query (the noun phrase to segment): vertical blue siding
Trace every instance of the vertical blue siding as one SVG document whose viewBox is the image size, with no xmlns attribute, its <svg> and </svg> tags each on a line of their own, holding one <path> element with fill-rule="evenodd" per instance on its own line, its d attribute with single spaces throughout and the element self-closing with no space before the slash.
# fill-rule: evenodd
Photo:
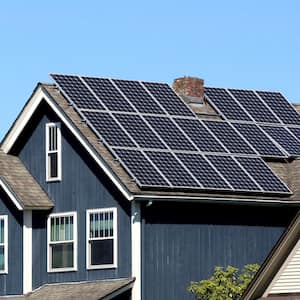
<svg viewBox="0 0 300 300">
<path fill-rule="evenodd" d="M 23 289 L 23 256 L 22 247 L 23 241 L 22 236 L 23 216 L 22 212 L 18 211 L 2 189 L 0 187 L 0 215 L 8 215 L 8 274 L 0 274 L 0 295 L 17 295 L 22 293 Z"/>
<path fill-rule="evenodd" d="M 215 266 L 225 266 L 230 265 L 239 267 L 251 263 L 262 263 L 278 239 L 294 212 L 289 210 L 274 208 L 231 206 L 216 205 L 212 206 L 197 204 L 155 203 L 151 206 L 143 208 L 143 223 L 142 227 L 143 235 L 143 300 L 162 300 L 166 299 L 179 300 L 195 299 L 186 290 L 190 282 L 208 278 L 212 273 Z"/>
<path fill-rule="evenodd" d="M 45 123 L 60 121 L 43 105 L 38 111 L 22 139 L 14 150 L 29 170 L 55 203 L 55 207 L 52 212 L 58 212 L 77 211 L 78 215 L 78 271 L 74 272 L 54 273 L 47 273 L 47 240 L 46 227 L 47 213 L 33 212 L 33 287 L 35 288 L 45 283 L 56 282 L 81 281 L 87 280 L 130 277 L 131 273 L 130 210 L 130 204 L 111 183 L 104 173 L 99 169 L 70 133 L 64 125 L 61 129 L 62 137 L 62 182 L 45 183 Z M 86 270 L 86 209 L 101 208 L 104 207 L 117 207 L 118 211 L 118 269 Z"/>
</svg>

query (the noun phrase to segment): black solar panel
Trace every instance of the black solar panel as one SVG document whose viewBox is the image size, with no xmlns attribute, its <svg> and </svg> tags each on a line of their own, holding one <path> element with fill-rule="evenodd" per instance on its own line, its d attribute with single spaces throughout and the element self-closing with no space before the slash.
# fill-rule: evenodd
<svg viewBox="0 0 300 300">
<path fill-rule="evenodd" d="M 263 130 L 270 136 L 287 152 L 291 155 L 296 155 L 294 156 L 300 155 L 300 142 L 291 134 L 290 134 L 288 130 L 283 127 L 263 126 L 262 125 Z"/>
<path fill-rule="evenodd" d="M 66 95 L 68 99 L 74 103 L 79 109 L 95 109 L 104 110 L 105 108 L 90 91 L 84 84 L 78 76 L 60 75 L 51 75 L 54 80 L 63 91 Z"/>
<path fill-rule="evenodd" d="M 205 94 L 208 98 L 208 99 L 213 105 L 217 107 L 217 108 L 224 116 L 226 118 L 230 120 L 244 120 L 251 121 L 251 119 L 243 110 L 238 104 L 225 89 L 217 88 L 211 88 L 205 87 Z"/>
<path fill-rule="evenodd" d="M 87 120 L 94 128 L 99 135 L 111 146 L 134 147 L 135 145 L 128 135 L 124 131 L 115 121 L 109 113 L 91 112 L 83 112 L 83 113 Z"/>
<path fill-rule="evenodd" d="M 288 127 L 288 128 L 297 139 L 300 140 L 300 128 L 296 128 Z"/>
<path fill-rule="evenodd" d="M 129 172 L 130 172 L 132 177 L 137 179 L 137 183 L 141 186 L 159 186 L 166 187 L 170 185 L 166 181 L 155 168 L 148 160 L 143 154 L 142 152 L 131 150 L 127 150 L 119 149 L 117 150 L 113 150 L 122 163 L 127 167 Z"/>
<path fill-rule="evenodd" d="M 263 189 L 264 191 L 271 192 L 281 192 L 288 193 L 289 191 L 285 184 L 282 183 L 263 161 L 259 158 L 254 158 L 238 157 L 237 159 L 238 161 L 244 168 L 255 180 Z"/>
<path fill-rule="evenodd" d="M 170 115 L 192 116 L 196 116 L 195 115 L 187 106 L 183 101 L 183 100 L 178 97 L 174 91 L 170 88 L 168 84 L 143 82 L 144 85 L 148 90 L 165 109 Z"/>
<path fill-rule="evenodd" d="M 184 135 L 171 119 L 167 117 L 145 117 L 145 118 L 154 129 L 160 136 L 169 147 L 173 150 L 184 150 L 195 151 L 197 150 L 191 143 Z"/>
<path fill-rule="evenodd" d="M 231 190 L 231 188 L 213 168 L 203 157 L 202 155 L 192 154 L 175 154 L 185 165 L 191 172 L 198 181 L 202 184 L 204 188 L 219 189 Z"/>
<path fill-rule="evenodd" d="M 261 156 L 268 157 L 285 157 L 286 155 L 281 152 L 281 151 L 270 139 L 256 124 L 245 124 L 235 123 L 234 126 L 247 140 L 257 151 Z"/>
<path fill-rule="evenodd" d="M 234 160 L 232 157 L 228 156 L 218 156 L 208 155 L 206 156 L 226 179 L 231 185 L 234 189 L 238 190 L 251 191 L 260 191 L 260 189 L 255 183 L 241 168 Z"/>
<path fill-rule="evenodd" d="M 140 113 L 141 113 L 164 114 L 166 113 L 162 110 L 162 109 L 157 103 L 147 92 L 139 82 L 135 81 L 117 80 L 113 80 L 113 81 L 120 89 L 126 97 L 135 107 Z"/>
<path fill-rule="evenodd" d="M 160 141 L 158 137 L 144 121 L 139 115 L 138 115 L 113 114 L 121 124 L 126 130 L 134 139 L 140 147 L 145 148 L 153 148 L 166 149 L 166 146 Z"/>
<path fill-rule="evenodd" d="M 246 110 L 252 117 L 255 121 L 260 122 L 280 123 L 280 122 L 271 111 L 259 98 L 253 91 L 246 90 L 230 89 L 229 90 L 230 92 L 235 98 Z"/>
<path fill-rule="evenodd" d="M 203 121 L 212 132 L 223 144 L 231 153 L 240 154 L 255 154 L 255 152 L 244 140 L 233 128 L 230 124 L 225 121 Z"/>
<path fill-rule="evenodd" d="M 256 91 L 259 95 L 265 102 L 276 114 L 279 118 L 285 124 L 295 124 L 300 125 L 300 117 L 296 110 L 292 107 L 292 105 L 283 97 L 281 93 L 277 92 L 272 92 Z"/>
<path fill-rule="evenodd" d="M 114 111 L 119 111 L 132 112 L 136 111 L 133 108 L 117 89 L 111 82 L 109 79 L 98 78 L 90 77 L 82 77 L 82 78 L 89 86 L 97 96 L 108 109 Z"/>
<path fill-rule="evenodd" d="M 196 145 L 200 150 L 200 151 L 207 152 L 219 152 L 223 153 L 227 151 L 225 149 L 216 139 L 206 128 L 199 120 L 195 119 L 181 119 L 177 118 L 179 119 L 175 119 L 176 122 L 180 127 L 189 137 Z"/>
<path fill-rule="evenodd" d="M 199 188 L 201 187 L 185 169 L 171 153 L 163 152 L 153 152 L 147 151 L 145 153 L 159 169 L 174 187 L 183 187 L 190 188 L 192 187 Z"/>
</svg>

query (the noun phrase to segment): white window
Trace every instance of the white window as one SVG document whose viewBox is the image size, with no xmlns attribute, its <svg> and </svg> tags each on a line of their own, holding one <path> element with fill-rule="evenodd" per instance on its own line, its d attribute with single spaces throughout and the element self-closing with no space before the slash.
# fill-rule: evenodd
<svg viewBox="0 0 300 300">
<path fill-rule="evenodd" d="M 87 210 L 86 217 L 87 240 L 87 244 L 86 251 L 87 255 L 86 259 L 87 269 L 113 268 L 117 268 L 117 208 L 106 208 L 104 209 L 99 209 Z"/>
<path fill-rule="evenodd" d="M 77 212 L 70 212 L 68 213 L 61 213 L 53 214 L 48 217 L 47 227 L 48 243 L 48 272 L 56 272 L 73 271 L 77 270 Z"/>
<path fill-rule="evenodd" d="M 60 124 L 58 123 L 47 123 L 46 126 L 46 180 L 48 181 L 52 181 L 61 180 L 61 137 Z"/>
<path fill-rule="evenodd" d="M 2 215 L 1 217 L 0 215 L 0 273 L 8 273 L 8 223 L 8 218 L 6 215 Z"/>
</svg>

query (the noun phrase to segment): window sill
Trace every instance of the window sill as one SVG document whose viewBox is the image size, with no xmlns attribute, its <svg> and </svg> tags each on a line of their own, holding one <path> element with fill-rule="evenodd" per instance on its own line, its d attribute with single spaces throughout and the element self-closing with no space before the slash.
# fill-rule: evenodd
<svg viewBox="0 0 300 300">
<path fill-rule="evenodd" d="M 50 269 L 46 271 L 49 273 L 55 273 L 70 272 L 75 272 L 79 270 L 76 268 L 58 268 L 56 269 Z"/>
<path fill-rule="evenodd" d="M 87 266 L 86 270 L 87 269 L 88 270 L 92 270 L 107 269 L 116 269 L 118 267 L 117 264 L 110 264 L 108 265 L 100 265 L 90 266 L 92 265 Z"/>
<path fill-rule="evenodd" d="M 63 180 L 60 178 L 47 178 L 46 181 L 46 183 L 50 182 L 49 183 L 55 182 L 59 182 Z"/>
</svg>

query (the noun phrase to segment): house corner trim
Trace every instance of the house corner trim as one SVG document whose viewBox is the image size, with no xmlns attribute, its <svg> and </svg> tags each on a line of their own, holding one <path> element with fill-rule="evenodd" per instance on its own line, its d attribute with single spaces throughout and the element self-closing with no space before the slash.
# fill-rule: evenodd
<svg viewBox="0 0 300 300">
<path fill-rule="evenodd" d="M 32 210 L 24 210 L 23 213 L 23 294 L 26 294 L 32 291 Z"/>
</svg>

